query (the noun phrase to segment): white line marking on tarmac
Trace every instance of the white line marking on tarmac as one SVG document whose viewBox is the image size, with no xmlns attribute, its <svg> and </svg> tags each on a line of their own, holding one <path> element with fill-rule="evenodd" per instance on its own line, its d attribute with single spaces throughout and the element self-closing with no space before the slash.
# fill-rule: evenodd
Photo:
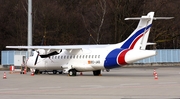
<svg viewBox="0 0 180 99">
<path fill-rule="evenodd" d="M 58 89 L 62 87 L 60 87 L 38 87 L 41 89 Z"/>
<path fill-rule="evenodd" d="M 19 90 L 19 88 L 11 88 L 7 89 L 0 89 L 0 91 L 11 90 Z"/>
<path fill-rule="evenodd" d="M 102 88 L 104 86 L 100 85 L 81 85 L 81 87 L 85 87 L 92 88 Z"/>
<path fill-rule="evenodd" d="M 161 83 L 157 83 L 160 84 L 175 84 L 179 82 L 159 82 Z"/>
<path fill-rule="evenodd" d="M 133 86 L 140 85 L 140 83 L 131 83 L 127 84 L 119 84 L 122 86 Z"/>
</svg>

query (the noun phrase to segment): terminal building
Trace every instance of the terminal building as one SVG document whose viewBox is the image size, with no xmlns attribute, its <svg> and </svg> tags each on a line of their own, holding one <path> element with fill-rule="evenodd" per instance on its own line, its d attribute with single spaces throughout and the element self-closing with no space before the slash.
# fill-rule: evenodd
<svg viewBox="0 0 180 99">
<path fill-rule="evenodd" d="M 26 51 L 14 51 L 16 50 L 12 51 L 13 50 L 9 51 L 1 51 L 1 64 L 3 67 L 14 66 L 19 67 L 23 66 L 26 62 L 26 61 L 28 58 L 28 52 Z"/>
</svg>

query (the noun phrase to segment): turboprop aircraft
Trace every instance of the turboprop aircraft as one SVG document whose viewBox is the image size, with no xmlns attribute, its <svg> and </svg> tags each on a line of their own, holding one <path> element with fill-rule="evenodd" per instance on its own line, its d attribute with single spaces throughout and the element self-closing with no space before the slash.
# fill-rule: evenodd
<svg viewBox="0 0 180 99">
<path fill-rule="evenodd" d="M 148 45 L 152 45 L 155 43 L 147 43 L 148 37 L 149 37 L 150 29 L 152 25 L 152 21 L 158 19 L 170 19 L 174 17 L 154 17 L 154 12 L 149 12 L 147 15 L 135 18 L 127 18 L 124 20 L 139 20 L 138 26 L 137 27 L 132 33 L 129 37 L 122 42 L 116 44 L 96 45 L 74 45 L 52 46 L 6 46 L 6 48 L 27 49 L 34 49 L 33 54 L 34 55 L 30 56 L 27 62 L 27 66 L 36 70 L 37 71 L 44 71 L 63 70 L 64 73 L 68 73 L 71 76 L 76 76 L 77 72 L 80 72 L 93 71 L 94 76 L 97 76 L 101 74 L 101 70 L 104 69 L 111 69 L 120 67 L 127 64 L 132 63 L 139 60 L 156 55 L 156 50 L 147 50 L 146 47 Z"/>
</svg>

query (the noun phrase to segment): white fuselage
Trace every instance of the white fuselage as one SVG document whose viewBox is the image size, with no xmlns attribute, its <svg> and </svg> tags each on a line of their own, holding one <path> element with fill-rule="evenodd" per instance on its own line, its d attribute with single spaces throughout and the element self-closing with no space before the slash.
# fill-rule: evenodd
<svg viewBox="0 0 180 99">
<path fill-rule="evenodd" d="M 87 72 L 90 68 L 90 70 L 103 69 L 104 67 L 103 63 L 104 65 L 105 56 L 108 56 L 105 53 L 109 52 L 106 50 L 102 50 L 97 48 L 95 49 L 91 49 L 73 50 L 62 50 L 62 52 L 60 54 L 56 55 L 46 58 L 41 58 L 39 55 L 38 58 L 37 63 L 38 64 L 34 65 L 36 57 L 37 57 L 37 53 L 35 51 L 33 56 L 29 57 L 27 64 L 28 67 L 37 69 L 42 70 L 58 70 L 62 69 L 67 68 L 70 66 L 77 69 L 77 70 L 82 71 L 83 69 L 83 71 L 87 70 Z M 104 54 L 102 54 L 103 52 Z"/>
<path fill-rule="evenodd" d="M 34 55 L 28 58 L 27 65 L 28 67 L 40 70 L 60 70 L 65 69 L 74 68 L 78 71 L 90 71 L 104 69 L 109 69 L 119 67 L 128 63 L 131 63 L 138 60 L 155 55 L 156 53 L 155 51 L 151 50 L 126 50 L 128 51 L 124 54 L 121 53 L 125 50 L 118 48 L 114 49 L 114 46 L 113 47 L 95 48 L 89 48 L 91 49 L 86 48 L 79 50 L 73 49 L 75 50 L 62 50 L 62 52 L 60 54 L 48 57 L 49 58 L 41 58 L 39 55 L 38 57 L 36 66 L 35 64 L 34 64 L 37 57 L 37 55 L 36 51 L 34 51 Z M 113 54 L 113 50 L 115 50 L 115 52 L 120 51 L 118 53 L 114 53 Z M 108 55 L 111 53 L 113 55 Z"/>
</svg>

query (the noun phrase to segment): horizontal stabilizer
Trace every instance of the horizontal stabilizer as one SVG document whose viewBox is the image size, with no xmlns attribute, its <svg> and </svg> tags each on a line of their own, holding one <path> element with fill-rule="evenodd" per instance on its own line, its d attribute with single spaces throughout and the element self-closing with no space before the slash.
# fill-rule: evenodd
<svg viewBox="0 0 180 99">
<path fill-rule="evenodd" d="M 125 18 L 125 20 L 134 20 L 147 19 L 152 19 L 148 17 L 135 17 L 133 18 Z M 153 20 L 164 19 L 171 19 L 175 17 L 153 17 Z"/>
<path fill-rule="evenodd" d="M 156 45 L 156 43 L 148 43 L 145 45 Z"/>
<path fill-rule="evenodd" d="M 147 19 L 152 19 L 148 17 L 144 18 L 140 17 L 134 17 L 132 18 L 125 18 L 125 20 L 134 20 Z"/>
<path fill-rule="evenodd" d="M 171 19 L 175 17 L 154 17 L 153 19 L 155 20 L 162 19 Z"/>
</svg>

